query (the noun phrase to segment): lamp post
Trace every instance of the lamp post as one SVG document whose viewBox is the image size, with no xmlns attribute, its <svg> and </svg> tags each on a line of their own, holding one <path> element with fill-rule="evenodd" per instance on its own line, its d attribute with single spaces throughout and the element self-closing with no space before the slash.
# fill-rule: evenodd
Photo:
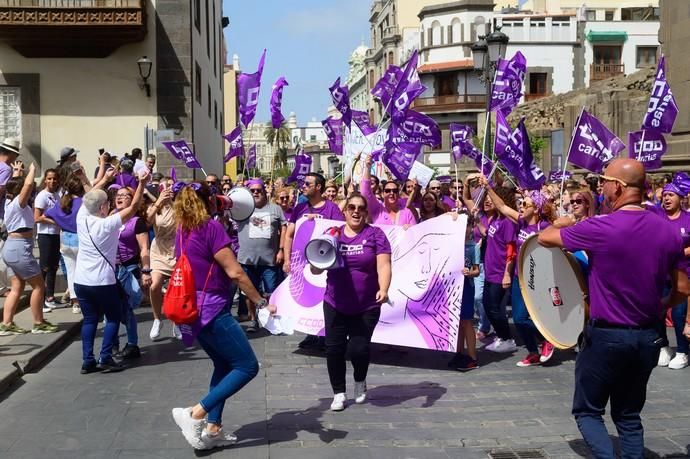
<svg viewBox="0 0 690 459">
<path fill-rule="evenodd" d="M 492 85 L 497 62 L 505 57 L 509 37 L 500 31 L 500 27 L 497 26 L 495 30 L 487 35 L 479 36 L 479 40 L 473 44 L 471 48 L 473 57 L 474 68 L 479 74 L 479 80 L 485 85 L 486 91 L 486 120 L 483 150 L 486 155 L 489 150 L 491 134 L 490 111 Z"/>
<path fill-rule="evenodd" d="M 152 65 L 152 61 L 146 55 L 137 60 L 137 64 L 140 76 L 142 80 L 142 89 L 144 89 L 148 98 L 151 96 L 151 89 L 147 79 L 151 76 Z"/>
</svg>

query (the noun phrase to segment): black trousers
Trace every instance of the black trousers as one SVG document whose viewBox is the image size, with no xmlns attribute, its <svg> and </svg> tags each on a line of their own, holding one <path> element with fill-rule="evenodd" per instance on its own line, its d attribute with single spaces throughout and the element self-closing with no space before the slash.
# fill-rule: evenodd
<svg viewBox="0 0 690 459">
<path fill-rule="evenodd" d="M 347 315 L 335 310 L 328 302 L 323 303 L 325 326 L 327 365 L 330 381 L 334 394 L 346 392 L 346 357 L 349 356 L 354 370 L 354 381 L 359 382 L 365 381 L 370 361 L 370 342 L 381 313 L 380 307 L 375 308 L 356 315 Z"/>
<path fill-rule="evenodd" d="M 54 294 L 56 279 L 56 275 L 59 264 L 60 256 L 60 235 L 48 234 L 38 234 L 37 238 L 39 250 L 39 264 L 43 273 L 45 284 L 45 294 L 46 298 L 52 298 Z"/>
</svg>

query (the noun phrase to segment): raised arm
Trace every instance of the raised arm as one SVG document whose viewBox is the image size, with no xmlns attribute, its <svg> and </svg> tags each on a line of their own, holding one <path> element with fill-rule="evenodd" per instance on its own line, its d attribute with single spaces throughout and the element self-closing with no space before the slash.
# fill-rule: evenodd
<svg viewBox="0 0 690 459">
<path fill-rule="evenodd" d="M 360 192 L 367 201 L 369 214 L 373 222 L 382 210 L 382 205 L 376 198 L 376 196 L 372 193 L 370 184 L 371 180 L 371 176 L 370 171 L 372 163 L 371 155 L 364 155 L 363 162 L 363 171 L 360 183 Z"/>
<path fill-rule="evenodd" d="M 512 221 L 517 223 L 519 216 L 519 212 L 506 205 L 504 201 L 495 192 L 488 182 L 488 179 L 484 176 L 480 176 L 480 184 L 486 188 L 488 194 L 491 198 L 497 210 L 503 215 Z"/>
<path fill-rule="evenodd" d="M 25 208 L 27 206 L 33 190 L 35 175 L 35 164 L 31 163 L 27 176 L 26 176 L 22 187 L 18 197 L 18 202 L 21 208 Z"/>
<path fill-rule="evenodd" d="M 148 174 L 142 178 L 140 177 L 137 187 L 130 205 L 126 208 L 119 212 L 119 214 L 123 224 L 135 215 L 141 204 L 144 189 L 150 177 L 150 174 Z"/>
</svg>

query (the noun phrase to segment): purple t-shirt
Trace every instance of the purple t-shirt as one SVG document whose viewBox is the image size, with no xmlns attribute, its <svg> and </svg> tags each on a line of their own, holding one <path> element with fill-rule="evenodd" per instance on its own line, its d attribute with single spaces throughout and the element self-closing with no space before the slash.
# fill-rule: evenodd
<svg viewBox="0 0 690 459">
<path fill-rule="evenodd" d="M 140 259 L 140 250 L 136 235 L 144 233 L 148 233 L 148 229 L 144 220 L 137 216 L 135 216 L 126 222 L 120 232 L 118 243 L 118 247 L 117 260 L 118 264 L 129 265 L 138 263 Z"/>
<path fill-rule="evenodd" d="M 395 220 L 392 219 L 384 204 L 381 203 L 371 191 L 369 187 L 363 187 L 362 196 L 364 196 L 367 201 L 368 212 L 371 223 L 383 225 L 412 225 L 416 224 L 416 220 L 412 212 L 403 205 L 402 208 L 398 203 L 398 211 Z"/>
<path fill-rule="evenodd" d="M 331 201 L 325 200 L 323 206 L 316 208 L 311 207 L 308 201 L 297 205 L 289 218 L 290 223 L 296 223 L 302 216 L 312 214 L 319 218 L 343 221 L 345 220 L 344 216 L 339 207 Z"/>
<path fill-rule="evenodd" d="M 647 211 L 619 210 L 607 215 L 589 218 L 560 232 L 565 248 L 570 251 L 584 250 L 588 253 L 590 271 L 589 278 L 590 317 L 616 324 L 639 326 L 648 324 L 661 318 L 663 311 L 661 301 L 666 281 L 672 270 L 677 269 L 683 253 L 681 236 L 659 216 Z"/>
<path fill-rule="evenodd" d="M 138 182 L 136 178 L 129 173 L 123 172 L 116 176 L 115 183 L 123 187 L 128 187 L 136 190 L 138 186 Z"/>
<path fill-rule="evenodd" d="M 346 236 L 343 229 L 339 238 L 340 244 L 340 252 L 344 262 L 344 268 L 328 270 L 324 301 L 330 304 L 337 310 L 345 314 L 352 315 L 380 306 L 375 300 L 376 294 L 379 289 L 376 256 L 380 254 L 391 254 L 390 244 L 382 230 L 377 227 L 366 225 L 361 232 L 353 237 Z"/>
<path fill-rule="evenodd" d="M 82 197 L 75 197 L 72 201 L 71 211 L 68 215 L 63 211 L 59 203 L 45 211 L 45 215 L 53 220 L 61 229 L 61 230 L 73 233 L 77 233 L 77 226 L 76 221 L 77 215 L 82 203 Z"/>
<path fill-rule="evenodd" d="M 181 229 L 177 229 L 175 249 L 175 255 L 177 259 L 184 248 L 194 273 L 195 285 L 197 292 L 197 304 L 207 306 L 202 308 L 202 326 L 210 322 L 224 307 L 231 282 L 224 271 L 214 260 L 215 254 L 225 247 L 229 248 L 231 241 L 222 224 L 214 220 L 210 220 L 187 235 Z M 212 271 L 206 284 L 206 280 L 212 267 Z M 206 285 L 205 294 L 201 294 Z"/>
<path fill-rule="evenodd" d="M 516 246 L 518 254 L 518 258 L 514 264 L 514 274 L 517 275 L 518 273 L 518 263 L 521 247 L 527 238 L 532 235 L 543 230 L 550 225 L 546 222 L 539 222 L 536 224 L 528 224 L 521 216 L 518 220 L 518 230 L 516 242 Z"/>
<path fill-rule="evenodd" d="M 474 242 L 478 244 L 482 239 L 482 237 L 481 233 L 477 224 L 476 223 L 473 229 L 473 236 Z M 488 228 L 489 223 L 489 219 L 487 215 L 483 213 L 479 213 L 479 221 L 484 228 Z"/>
<path fill-rule="evenodd" d="M 690 237 L 690 212 L 681 210 L 679 216 L 675 219 L 670 219 L 664 209 L 656 206 L 651 206 L 647 205 L 646 208 L 656 214 L 667 220 L 668 222 L 681 237 L 684 241 Z M 690 258 L 683 256 L 680 265 L 683 270 L 690 276 Z"/>
<path fill-rule="evenodd" d="M 506 217 L 500 216 L 492 221 L 489 225 L 487 231 L 487 244 L 484 261 L 485 275 L 485 280 L 494 283 L 501 284 L 503 280 L 506 267 L 507 251 L 508 244 L 515 241 L 517 232 L 517 225 Z"/>
<path fill-rule="evenodd" d="M 447 195 L 443 195 L 441 201 L 444 204 L 451 210 L 457 208 L 457 206 L 456 201 L 451 198 L 451 197 Z"/>
</svg>

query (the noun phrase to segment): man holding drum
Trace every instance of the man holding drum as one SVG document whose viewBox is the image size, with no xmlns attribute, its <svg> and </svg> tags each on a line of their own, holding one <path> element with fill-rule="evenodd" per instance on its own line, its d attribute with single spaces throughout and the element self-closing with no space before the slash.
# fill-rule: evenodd
<svg viewBox="0 0 690 459">
<path fill-rule="evenodd" d="M 611 401 L 611 415 L 619 434 L 621 457 L 644 457 L 644 440 L 640 414 L 645 402 L 648 379 L 658 360 L 661 341 L 657 330 L 666 306 L 679 303 L 689 292 L 687 275 L 677 267 L 683 254 L 683 246 L 680 236 L 660 217 L 644 209 L 642 203 L 645 186 L 645 172 L 641 162 L 621 157 L 612 161 L 600 177 L 604 198 L 613 210 L 611 214 L 586 220 L 577 224 L 567 223 L 562 219 L 539 234 L 539 242 L 545 247 L 562 247 L 570 251 L 585 250 L 589 256 L 590 266 L 589 286 L 590 318 L 583 333 L 575 371 L 575 391 L 572 411 L 584 439 L 596 458 L 616 458 L 614 449 L 602 418 L 607 402 Z M 670 274 L 672 281 L 671 295 L 663 300 L 664 286 Z M 630 241 L 646 241 L 632 248 Z"/>
</svg>

